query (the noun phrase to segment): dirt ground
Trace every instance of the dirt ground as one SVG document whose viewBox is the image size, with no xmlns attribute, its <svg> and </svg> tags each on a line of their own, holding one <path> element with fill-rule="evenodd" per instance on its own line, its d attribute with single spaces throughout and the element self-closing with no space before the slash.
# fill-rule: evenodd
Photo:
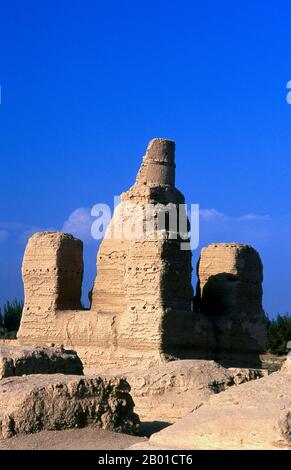
<svg viewBox="0 0 291 470">
<path fill-rule="evenodd" d="M 96 429 L 94 426 L 81 429 L 72 429 L 61 431 L 43 431 L 35 434 L 27 435 L 19 435 L 10 439 L 0 440 L 0 451 L 3 450 L 121 450 L 139 442 L 147 441 L 147 437 L 141 437 L 133 436 L 107 431 Z"/>
<path fill-rule="evenodd" d="M 169 423 L 159 422 L 143 422 L 141 425 L 140 436 L 132 436 L 124 434 L 101 430 L 91 426 L 81 429 L 72 429 L 60 431 L 43 431 L 38 433 L 27 435 L 19 435 L 10 439 L 0 439 L 0 451 L 5 450 L 119 450 L 127 448 L 138 443 L 147 442 L 148 438 L 152 434 L 161 430 L 169 425 Z"/>
</svg>

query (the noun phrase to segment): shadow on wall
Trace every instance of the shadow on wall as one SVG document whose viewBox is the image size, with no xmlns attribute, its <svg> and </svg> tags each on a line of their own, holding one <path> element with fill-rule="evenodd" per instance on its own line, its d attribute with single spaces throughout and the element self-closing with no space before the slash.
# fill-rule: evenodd
<svg viewBox="0 0 291 470">
<path fill-rule="evenodd" d="M 257 302 L 254 302 L 252 289 L 246 289 L 245 283 L 240 280 L 239 276 L 225 272 L 210 276 L 202 290 L 198 282 L 194 305 L 195 310 L 208 319 L 213 324 L 216 343 L 216 347 L 214 351 L 214 359 L 226 367 L 261 367 L 260 352 L 264 352 L 265 342 L 265 328 L 263 318 L 264 313 L 260 301 L 260 286 L 257 286 L 258 289 L 256 294 Z"/>
<path fill-rule="evenodd" d="M 207 315 L 224 315 L 230 312 L 232 312 L 236 305 L 236 288 L 239 281 L 238 276 L 227 272 L 223 272 L 215 275 L 210 276 L 207 282 L 203 288 L 203 295 L 202 295 L 199 281 L 197 284 L 196 294 L 194 300 L 194 311 L 202 312 Z"/>
</svg>

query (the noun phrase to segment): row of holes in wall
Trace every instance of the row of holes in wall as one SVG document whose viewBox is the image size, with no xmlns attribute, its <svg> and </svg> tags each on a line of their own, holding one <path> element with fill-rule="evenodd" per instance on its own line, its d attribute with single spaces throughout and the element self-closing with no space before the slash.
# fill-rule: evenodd
<svg viewBox="0 0 291 470">
<path fill-rule="evenodd" d="M 143 310 L 149 309 L 150 311 L 150 309 L 155 310 L 156 307 L 153 305 L 152 307 L 144 305 L 143 308 Z M 137 308 L 136 306 L 131 306 L 131 310 L 133 311 L 138 309 Z"/>
<path fill-rule="evenodd" d="M 131 310 L 133 311 L 137 309 L 137 307 L 133 306 L 131 306 Z M 150 309 L 155 310 L 155 306 L 153 305 L 152 307 L 148 307 L 148 309 Z M 147 307 L 145 304 L 143 307 L 143 310 L 146 310 L 147 308 Z M 27 307 L 26 310 L 29 311 L 30 309 L 30 307 Z M 41 308 L 42 307 L 38 306 L 38 310 L 41 310 Z"/>
<path fill-rule="evenodd" d="M 30 273 L 45 272 L 49 272 L 51 271 L 47 268 L 48 269 L 31 269 L 33 270 L 26 269 L 25 272 L 29 274 Z M 78 274 L 76 275 L 83 274 L 83 271 L 78 271 L 70 270 L 64 269 L 66 270 L 60 269 L 58 269 L 59 274 L 60 273 L 64 272 L 65 273 Z M 53 268 L 53 271 L 57 271 L 57 267 Z"/>
</svg>

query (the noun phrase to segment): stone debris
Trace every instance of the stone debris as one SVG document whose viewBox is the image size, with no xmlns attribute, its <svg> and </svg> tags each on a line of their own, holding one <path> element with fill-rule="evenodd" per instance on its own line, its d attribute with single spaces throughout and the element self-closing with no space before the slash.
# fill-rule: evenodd
<svg viewBox="0 0 291 470">
<path fill-rule="evenodd" d="M 282 365 L 281 370 L 287 373 L 291 373 L 291 355 L 290 353 L 286 356 L 285 360 Z"/>
<path fill-rule="evenodd" d="M 29 434 L 44 430 L 59 430 L 79 427 L 81 428 L 93 423 L 98 428 L 131 434 L 137 434 L 139 427 L 139 417 L 133 412 L 134 404 L 130 392 L 130 387 L 126 380 L 119 378 L 112 378 L 73 376 L 56 374 L 52 375 L 33 375 L 7 378 L 0 381 L 0 434 L 4 438 L 8 438 L 20 433 Z"/>
<path fill-rule="evenodd" d="M 27 346 L 11 346 L 7 345 L 3 346 L 0 345 L 0 379 L 7 377 L 35 374 L 54 374 L 58 373 L 76 375 L 83 375 L 83 365 L 76 352 L 71 350 L 66 350 L 61 347 L 38 347 L 34 348 Z"/>
<path fill-rule="evenodd" d="M 281 370 L 286 360 L 286 356 L 278 356 L 268 353 L 260 355 L 261 367 L 270 371 L 271 372 L 275 372 Z"/>
<path fill-rule="evenodd" d="M 131 386 L 131 393 L 135 403 L 135 409 L 142 421 L 161 421 L 172 423 L 182 418 L 208 401 L 212 395 L 222 392 L 230 387 L 261 378 L 268 374 L 267 371 L 252 369 L 226 369 L 215 362 L 211 360 L 178 360 L 145 370 L 138 370 L 129 372 L 124 374 Z"/>
<path fill-rule="evenodd" d="M 150 439 L 149 443 L 141 448 L 168 449 L 234 450 L 291 449 L 291 375 L 283 372 L 276 372 L 266 377 L 231 388 L 220 394 L 211 396 L 208 402 L 176 423 L 153 435 Z M 138 444 L 135 448 L 140 448 Z"/>
</svg>

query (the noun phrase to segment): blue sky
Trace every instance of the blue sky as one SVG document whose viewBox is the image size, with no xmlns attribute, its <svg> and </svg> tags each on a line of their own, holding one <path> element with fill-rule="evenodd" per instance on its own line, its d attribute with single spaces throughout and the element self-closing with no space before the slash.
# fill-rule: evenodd
<svg viewBox="0 0 291 470">
<path fill-rule="evenodd" d="M 287 83 L 291 78 L 291 3 L 286 1 L 223 1 L 91 1 L 17 1 L 1 2 L 0 19 L 0 80 L 2 92 L 0 112 L 0 302 L 23 296 L 20 269 L 27 236 L 37 230 L 65 228 L 84 238 L 86 267 L 84 291 L 89 290 L 94 278 L 96 242 L 90 239 L 85 228 L 90 226 L 89 208 L 100 202 L 112 204 L 114 195 L 118 195 L 132 184 L 148 141 L 154 137 L 166 137 L 176 140 L 177 185 L 185 195 L 188 203 L 199 203 L 201 208 L 201 247 L 213 241 L 237 241 L 251 243 L 260 252 L 264 265 L 264 307 L 270 315 L 291 310 L 291 218 L 290 195 L 291 145 L 291 106 L 286 102 Z"/>
</svg>

